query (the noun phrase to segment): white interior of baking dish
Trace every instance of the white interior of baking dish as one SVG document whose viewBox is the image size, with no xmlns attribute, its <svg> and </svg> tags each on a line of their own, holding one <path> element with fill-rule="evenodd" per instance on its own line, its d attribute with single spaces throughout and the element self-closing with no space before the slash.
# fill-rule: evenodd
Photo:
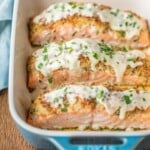
<svg viewBox="0 0 150 150">
<path fill-rule="evenodd" d="M 116 133 L 115 135 L 120 135 L 118 136 L 127 135 L 138 135 L 142 134 L 142 135 L 150 133 L 150 131 L 140 131 L 136 132 L 128 131 L 124 132 L 120 131 L 103 131 L 98 132 L 92 131 L 48 131 L 35 128 L 25 123 L 27 111 L 31 103 L 31 95 L 28 90 L 26 84 L 26 65 L 28 56 L 30 55 L 33 50 L 29 42 L 28 35 L 28 29 L 27 25 L 29 21 L 29 17 L 30 18 L 38 14 L 52 3 L 61 1 L 59 0 L 25 0 L 27 1 L 21 0 L 19 2 L 16 0 L 15 3 L 14 16 L 12 33 L 11 54 L 10 67 L 9 90 L 9 101 L 11 113 L 15 121 L 23 127 L 33 132 L 46 135 L 57 135 L 62 136 L 66 135 L 70 136 L 77 135 L 90 135 L 88 136 L 96 135 L 101 136 L 114 135 L 114 132 Z M 84 2 L 97 2 L 97 3 L 106 5 L 125 10 L 131 10 L 139 14 L 143 17 L 148 19 L 148 20 L 150 24 L 150 11 L 149 7 L 150 5 L 150 1 L 146 0 L 139 0 L 141 1 L 133 0 L 125 0 L 127 1 L 119 0 L 81 0 Z M 80 0 L 75 0 L 78 1 Z M 17 11 L 18 8 L 18 13 Z"/>
</svg>

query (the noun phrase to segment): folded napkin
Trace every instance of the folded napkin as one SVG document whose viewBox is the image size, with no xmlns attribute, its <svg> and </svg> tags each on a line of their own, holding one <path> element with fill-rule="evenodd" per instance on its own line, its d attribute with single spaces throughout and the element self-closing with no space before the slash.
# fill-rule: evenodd
<svg viewBox="0 0 150 150">
<path fill-rule="evenodd" d="M 8 76 L 9 60 L 10 43 L 11 22 L 12 20 L 13 4 L 13 0 L 0 0 L 0 90 L 7 88 L 8 84 Z"/>
</svg>

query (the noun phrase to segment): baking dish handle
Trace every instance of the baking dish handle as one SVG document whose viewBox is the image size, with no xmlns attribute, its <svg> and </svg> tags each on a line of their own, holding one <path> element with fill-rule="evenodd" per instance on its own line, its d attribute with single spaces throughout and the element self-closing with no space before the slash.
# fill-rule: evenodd
<svg viewBox="0 0 150 150">
<path fill-rule="evenodd" d="M 93 144 L 95 145 L 89 144 L 91 145 L 87 144 L 82 145 L 77 144 L 73 144 L 70 142 L 70 138 L 68 137 L 53 137 L 48 139 L 60 150 L 133 150 L 136 146 L 143 138 L 141 137 L 135 136 L 137 137 L 122 137 L 118 138 L 122 141 L 122 144 L 120 145 L 101 145 Z"/>
</svg>

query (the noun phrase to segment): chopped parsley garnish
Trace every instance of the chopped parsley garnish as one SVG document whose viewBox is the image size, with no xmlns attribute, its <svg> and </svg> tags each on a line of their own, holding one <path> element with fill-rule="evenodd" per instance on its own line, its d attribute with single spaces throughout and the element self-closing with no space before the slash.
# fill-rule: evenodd
<svg viewBox="0 0 150 150">
<path fill-rule="evenodd" d="M 103 61 L 103 62 L 107 62 L 106 58 L 104 56 Z"/>
<path fill-rule="evenodd" d="M 59 50 L 62 51 L 63 49 L 62 44 L 59 44 Z"/>
<path fill-rule="evenodd" d="M 77 7 L 76 3 L 70 2 L 67 4 L 71 5 L 71 6 L 73 9 Z"/>
<path fill-rule="evenodd" d="M 130 58 L 126 60 L 129 61 L 135 62 L 136 59 L 134 58 Z"/>
<path fill-rule="evenodd" d="M 44 46 L 44 48 L 43 53 L 47 53 L 48 50 L 46 46 Z"/>
<path fill-rule="evenodd" d="M 54 63 L 54 61 L 52 61 L 48 63 L 50 64 L 50 65 Z"/>
<path fill-rule="evenodd" d="M 46 12 L 51 13 L 52 10 L 49 10 Z"/>
<path fill-rule="evenodd" d="M 75 45 L 77 43 L 75 42 L 71 42 L 71 44 Z"/>
<path fill-rule="evenodd" d="M 100 90 L 98 94 L 97 92 L 97 98 L 102 98 L 104 95 L 104 91 L 102 89 L 101 92 Z"/>
<path fill-rule="evenodd" d="M 63 112 L 67 112 L 67 108 L 66 107 L 62 107 L 64 108 L 61 108 L 62 113 Z"/>
<path fill-rule="evenodd" d="M 120 31 L 120 35 L 121 37 L 125 37 L 126 34 L 125 31 Z"/>
<path fill-rule="evenodd" d="M 67 94 L 67 88 L 65 88 L 64 91 L 65 94 Z"/>
<path fill-rule="evenodd" d="M 124 95 L 123 98 L 124 99 L 126 104 L 130 104 L 131 102 L 130 96 L 126 95 Z"/>
<path fill-rule="evenodd" d="M 130 24 L 127 22 L 125 22 L 125 26 L 128 26 Z"/>
<path fill-rule="evenodd" d="M 133 16 L 134 15 L 130 14 L 126 17 L 128 18 L 132 18 Z"/>
<path fill-rule="evenodd" d="M 62 112 L 67 112 L 67 108 L 69 105 L 69 104 L 65 102 L 63 107 L 61 109 Z"/>
<path fill-rule="evenodd" d="M 114 11 L 110 11 L 110 14 L 116 16 L 118 15 L 119 11 L 119 9 L 118 9 Z"/>
<path fill-rule="evenodd" d="M 86 45 L 84 45 L 84 48 L 87 49 L 89 47 Z"/>
<path fill-rule="evenodd" d="M 96 59 L 98 59 L 99 56 L 98 55 L 95 51 L 93 54 L 93 57 Z"/>
<path fill-rule="evenodd" d="M 105 53 L 106 55 L 110 56 L 111 59 L 114 54 L 114 52 L 112 48 L 104 44 L 100 43 L 98 43 L 100 50 L 100 51 Z"/>
<path fill-rule="evenodd" d="M 57 3 L 54 7 L 54 9 L 57 9 L 58 7 Z"/>
<path fill-rule="evenodd" d="M 62 4 L 62 10 L 64 13 L 65 8 L 64 4 L 63 6 Z"/>
<path fill-rule="evenodd" d="M 124 47 L 121 49 L 125 52 L 129 52 L 128 51 L 126 47 Z"/>
<path fill-rule="evenodd" d="M 130 96 L 132 97 L 133 95 L 131 92 Z"/>
<path fill-rule="evenodd" d="M 38 64 L 38 69 L 42 69 L 43 65 L 43 63 L 39 63 L 41 64 Z"/>
<path fill-rule="evenodd" d="M 53 83 L 52 82 L 52 77 L 49 77 L 48 80 L 49 84 Z"/>
<path fill-rule="evenodd" d="M 44 55 L 43 58 L 44 62 L 45 61 L 48 59 L 48 55 Z"/>
<path fill-rule="evenodd" d="M 73 50 L 73 49 L 74 48 L 70 47 L 65 48 L 70 52 L 74 51 Z"/>
<path fill-rule="evenodd" d="M 132 26 L 135 28 L 136 24 L 136 22 L 133 22 Z"/>
<path fill-rule="evenodd" d="M 79 6 L 79 9 L 84 9 L 84 7 L 83 6 Z"/>
<path fill-rule="evenodd" d="M 144 98 L 141 99 L 144 101 L 146 101 L 146 99 Z"/>
<path fill-rule="evenodd" d="M 55 103 L 57 103 L 59 101 L 59 97 L 55 97 L 53 101 Z"/>
</svg>

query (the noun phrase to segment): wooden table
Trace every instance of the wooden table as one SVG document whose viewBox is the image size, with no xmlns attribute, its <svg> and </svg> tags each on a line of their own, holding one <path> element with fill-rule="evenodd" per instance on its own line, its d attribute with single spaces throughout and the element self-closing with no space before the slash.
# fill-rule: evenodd
<svg viewBox="0 0 150 150">
<path fill-rule="evenodd" d="M 0 92 L 0 150 L 35 150 L 35 148 L 34 148 L 25 141 L 16 127 L 14 122 L 13 121 L 9 112 L 8 103 L 8 99 L 7 90 L 5 90 Z"/>
</svg>

